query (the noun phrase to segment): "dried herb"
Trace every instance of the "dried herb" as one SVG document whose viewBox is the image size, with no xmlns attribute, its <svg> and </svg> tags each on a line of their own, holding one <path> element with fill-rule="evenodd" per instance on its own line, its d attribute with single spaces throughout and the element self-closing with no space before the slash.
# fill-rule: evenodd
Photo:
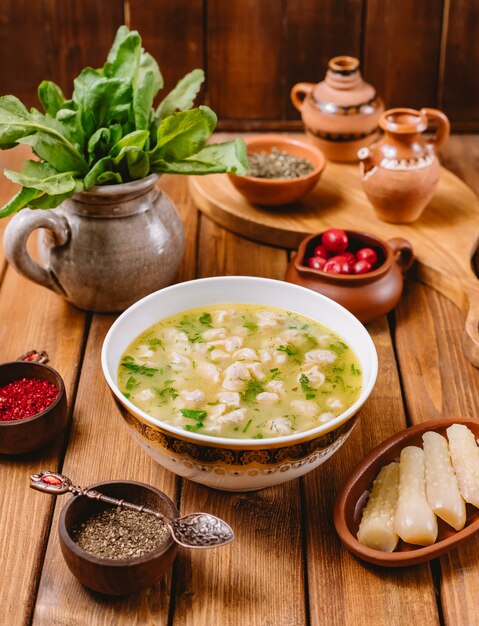
<svg viewBox="0 0 479 626">
<path fill-rule="evenodd" d="M 304 158 L 299 158 L 274 148 L 270 153 L 264 151 L 248 154 L 250 168 L 247 175 L 255 177 L 271 179 L 280 178 L 296 178 L 308 175 L 312 172 L 314 168 L 310 161 Z"/>
<path fill-rule="evenodd" d="M 171 534 L 163 521 L 150 515 L 117 507 L 115 508 L 108 508 L 92 516 L 85 521 L 73 527 L 71 535 L 74 542 L 81 548 L 87 552 L 101 558 L 120 560 L 143 556 L 162 546 Z"/>
</svg>

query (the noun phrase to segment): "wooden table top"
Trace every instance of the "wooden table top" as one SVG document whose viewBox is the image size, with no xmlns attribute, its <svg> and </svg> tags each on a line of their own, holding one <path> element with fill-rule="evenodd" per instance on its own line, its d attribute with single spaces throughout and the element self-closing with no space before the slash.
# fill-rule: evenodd
<svg viewBox="0 0 479 626">
<path fill-rule="evenodd" d="M 31 348 L 45 349 L 66 382 L 70 411 L 70 425 L 67 434 L 47 449 L 24 458 L 0 458 L 0 625 L 16 626 L 28 624 L 51 626 L 80 625 L 258 626 L 443 624 L 465 626 L 479 623 L 479 537 L 475 537 L 455 551 L 429 564 L 392 571 L 364 564 L 352 556 L 340 543 L 332 523 L 332 506 L 338 489 L 349 472 L 372 447 L 406 426 L 443 416 L 464 415 L 474 417 L 479 414 L 479 371 L 468 362 L 461 349 L 463 315 L 450 301 L 424 285 L 408 280 L 402 300 L 394 313 L 368 326 L 379 354 L 380 369 L 376 386 L 361 415 L 358 428 L 333 458 L 304 478 L 258 492 L 236 494 L 218 492 L 177 477 L 160 467 L 139 448 L 123 425 L 100 370 L 100 346 L 115 316 L 84 313 L 70 306 L 62 298 L 20 277 L 7 263 L 0 246 L 0 362 L 14 359 Z M 61 471 L 82 485 L 109 479 L 131 479 L 153 484 L 168 494 L 183 511 L 208 510 L 226 519 L 237 532 L 237 541 L 219 550 L 180 551 L 172 572 L 160 584 L 138 595 L 122 598 L 105 598 L 82 587 L 68 570 L 61 554 L 57 534 L 58 515 L 67 495 L 54 499 L 28 489 L 28 476 L 44 467 Z M 163 177 L 162 184 L 180 210 L 186 226 L 186 252 L 178 280 L 217 275 L 241 274 L 283 278 L 289 251 L 256 244 L 229 233 L 199 214 L 189 198 L 184 177 Z M 443 163 L 479 192 L 475 167 L 479 154 L 479 137 L 455 136 L 444 151 Z M 17 149 L 0 154 L 0 165 L 17 168 L 22 156 Z M 0 186 L 0 201 L 13 194 L 13 185 L 3 179 Z"/>
</svg>

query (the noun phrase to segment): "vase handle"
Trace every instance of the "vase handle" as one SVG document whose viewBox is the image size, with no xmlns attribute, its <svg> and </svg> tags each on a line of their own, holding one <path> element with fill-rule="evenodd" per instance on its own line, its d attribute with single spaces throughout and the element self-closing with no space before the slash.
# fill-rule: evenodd
<svg viewBox="0 0 479 626">
<path fill-rule="evenodd" d="M 54 244 L 58 246 L 65 245 L 70 239 L 71 232 L 66 218 L 49 210 L 34 210 L 25 208 L 12 218 L 5 229 L 4 238 L 4 247 L 7 260 L 18 272 L 30 280 L 46 287 L 57 293 L 64 295 L 66 294 L 49 267 L 43 267 L 33 260 L 27 250 L 27 242 L 30 235 L 34 230 L 41 228 L 47 229 L 52 233 Z"/>
<path fill-rule="evenodd" d="M 435 134 L 431 140 L 428 143 L 433 149 L 436 155 L 448 139 L 450 134 L 450 123 L 448 118 L 442 111 L 431 108 L 423 108 L 420 112 L 421 114 L 426 116 L 429 122 L 433 122 L 438 126 Z"/>
<path fill-rule="evenodd" d="M 410 269 L 414 261 L 414 255 L 412 246 L 410 242 L 400 237 L 390 239 L 387 243 L 392 248 L 396 262 L 403 274 Z"/>
<path fill-rule="evenodd" d="M 294 107 L 299 111 L 301 111 L 303 104 L 304 100 L 312 91 L 316 84 L 313 83 L 298 83 L 291 88 L 290 96 L 291 100 Z"/>
</svg>

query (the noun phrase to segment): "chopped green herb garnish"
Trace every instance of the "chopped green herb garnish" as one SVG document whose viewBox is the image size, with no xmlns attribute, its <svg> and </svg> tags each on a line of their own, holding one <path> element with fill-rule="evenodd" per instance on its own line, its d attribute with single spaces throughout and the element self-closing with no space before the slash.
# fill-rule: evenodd
<svg viewBox="0 0 479 626">
<path fill-rule="evenodd" d="M 189 431 L 190 432 L 196 432 L 201 428 L 203 428 L 204 424 L 201 422 L 197 422 L 197 423 L 193 425 L 187 424 L 184 426 L 185 430 Z"/>
<path fill-rule="evenodd" d="M 260 433 L 256 434 L 253 438 L 258 439 L 263 439 L 263 435 Z"/>
<path fill-rule="evenodd" d="M 245 433 L 248 429 L 250 425 L 252 422 L 251 418 L 247 423 L 242 432 Z"/>
<path fill-rule="evenodd" d="M 130 371 L 138 374 L 147 376 L 151 377 L 159 370 L 156 368 L 149 367 L 141 365 L 128 361 L 129 362 L 123 362 L 121 365 Z"/>
<path fill-rule="evenodd" d="M 209 327 L 212 327 L 212 317 L 210 313 L 205 312 L 199 317 L 199 321 L 200 323 Z"/>
<path fill-rule="evenodd" d="M 207 405 L 210 406 L 217 406 L 219 403 L 218 399 L 217 401 L 212 402 L 208 402 Z"/>
<path fill-rule="evenodd" d="M 127 355 L 123 357 L 123 362 L 126 363 L 132 363 L 134 362 L 134 358 L 131 356 L 129 355 Z"/>
<path fill-rule="evenodd" d="M 299 329 L 303 330 L 307 330 L 309 327 L 310 326 L 306 323 Z"/>
<path fill-rule="evenodd" d="M 253 380 L 249 380 L 245 391 L 241 395 L 242 400 L 248 404 L 254 403 L 258 394 L 264 391 L 264 387 L 259 381 Z"/>
<path fill-rule="evenodd" d="M 352 363 L 351 366 L 351 373 L 353 376 L 357 376 L 361 375 L 361 370 L 355 367 L 354 363 Z"/>
<path fill-rule="evenodd" d="M 306 399 L 312 399 L 316 397 L 316 393 L 314 389 L 309 385 L 310 381 L 308 377 L 303 373 L 300 377 L 299 380 L 302 389 L 305 394 Z"/>
<path fill-rule="evenodd" d="M 125 385 L 127 390 L 130 390 L 138 386 L 140 384 L 139 383 L 133 376 L 129 376 L 129 377 Z"/>
<path fill-rule="evenodd" d="M 126 392 L 123 393 L 123 394 L 125 398 L 129 399 L 130 397 L 130 393 Z"/>
<path fill-rule="evenodd" d="M 157 338 L 152 338 L 147 341 L 148 346 L 154 351 L 156 351 L 157 347 L 163 347 L 163 343 L 161 339 Z"/>
<path fill-rule="evenodd" d="M 207 352 L 212 352 L 215 348 L 215 346 L 210 346 L 209 348 L 208 346 Z"/>
<path fill-rule="evenodd" d="M 159 396 L 163 404 L 167 403 L 171 400 L 175 400 L 179 395 L 176 389 L 169 386 L 165 386 L 163 389 L 154 389 Z M 173 381 L 165 381 L 165 385 L 172 382 Z"/>
<path fill-rule="evenodd" d="M 275 380 L 279 378 L 280 378 L 281 374 L 279 370 L 279 368 L 273 368 L 269 370 L 271 373 L 270 380 Z"/>
<path fill-rule="evenodd" d="M 298 352 L 298 350 L 294 347 L 289 344 L 287 345 L 281 345 L 276 349 L 281 352 L 285 352 L 288 356 L 295 356 Z"/>
<path fill-rule="evenodd" d="M 329 345 L 329 349 L 333 351 L 338 354 L 341 354 L 343 351 L 348 349 L 348 346 L 342 342 L 338 341 L 334 343 Z"/>
<path fill-rule="evenodd" d="M 246 328 L 250 330 L 257 330 L 258 326 L 256 323 L 252 322 L 246 322 L 242 325 Z"/>
<path fill-rule="evenodd" d="M 187 418 L 192 419 L 199 421 L 203 420 L 207 415 L 207 412 L 203 410 L 184 409 L 180 409 L 180 414 Z"/>
</svg>

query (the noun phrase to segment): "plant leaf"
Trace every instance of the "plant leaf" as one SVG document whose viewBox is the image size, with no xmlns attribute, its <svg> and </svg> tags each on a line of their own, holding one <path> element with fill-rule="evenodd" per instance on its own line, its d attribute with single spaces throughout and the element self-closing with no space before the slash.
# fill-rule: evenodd
<svg viewBox="0 0 479 626">
<path fill-rule="evenodd" d="M 143 52 L 141 56 L 139 68 L 134 78 L 133 105 L 134 120 L 136 129 L 148 129 L 150 124 L 150 119 L 152 115 L 152 109 L 153 101 L 157 93 L 163 86 L 164 82 L 157 63 L 150 54 Z"/>
<path fill-rule="evenodd" d="M 98 185 L 107 184 L 105 183 L 121 184 L 123 181 L 122 177 L 119 172 L 107 171 L 102 173 L 97 177 L 96 184 Z"/>
<path fill-rule="evenodd" d="M 149 136 L 149 130 L 138 130 L 130 133 L 121 138 L 113 147 L 110 152 L 110 156 L 114 157 L 118 156 L 121 151 L 123 147 L 131 147 L 133 146 L 141 149 L 144 147 L 145 143 Z"/>
<path fill-rule="evenodd" d="M 60 87 L 51 81 L 44 80 L 38 87 L 38 95 L 41 103 L 46 113 L 56 118 L 57 113 L 63 106 L 65 99 L 62 91 Z"/>
<path fill-rule="evenodd" d="M 33 199 L 42 194 L 37 189 L 22 188 L 16 195 L 12 197 L 8 203 L 0 210 L 0 218 L 6 217 L 14 213 L 27 206 L 31 201 Z"/>
<path fill-rule="evenodd" d="M 124 25 L 119 27 L 113 44 L 108 54 L 107 61 L 104 66 L 103 70 L 104 76 L 122 78 L 132 81 L 140 65 L 141 50 L 141 37 L 137 31 L 131 31 Z"/>
<path fill-rule="evenodd" d="M 36 129 L 32 122 L 30 114 L 18 98 L 8 95 L 0 97 L 0 149 L 7 149 L 15 146 L 18 140 L 24 136 L 33 133 Z"/>
<path fill-rule="evenodd" d="M 205 79 L 204 71 L 200 69 L 196 69 L 181 78 L 175 87 L 161 102 L 155 112 L 155 115 L 160 121 L 177 111 L 185 111 L 191 109 L 195 99 Z"/>
<path fill-rule="evenodd" d="M 126 159 L 128 171 L 132 179 L 140 179 L 147 176 L 150 170 L 149 158 L 146 152 L 136 147 L 131 147 L 126 153 Z"/>
<path fill-rule="evenodd" d="M 42 163 L 30 160 L 28 160 L 23 165 L 21 173 L 6 169 L 4 171 L 5 176 L 12 181 L 25 187 L 35 189 L 51 195 L 57 195 L 67 193 L 75 190 L 76 184 L 74 177 L 75 172 L 65 172 L 59 173 L 46 163 Z"/>
<path fill-rule="evenodd" d="M 97 178 L 102 174 L 106 172 L 114 171 L 114 164 L 112 158 L 108 156 L 101 159 L 96 163 L 93 166 L 87 174 L 84 179 L 84 189 L 87 190 L 93 188 L 97 183 Z"/>
<path fill-rule="evenodd" d="M 183 160 L 170 162 L 164 161 L 155 161 L 151 170 L 157 173 L 187 174 L 200 175 L 218 173 L 231 172 L 240 175 L 244 175 L 248 170 L 248 164 L 246 154 L 246 147 L 244 143 L 240 138 L 236 140 L 220 144 L 212 144 L 207 146 L 199 152 Z"/>
<path fill-rule="evenodd" d="M 215 113 L 208 107 L 202 106 L 197 109 L 174 114 L 163 120 L 158 128 L 156 146 L 150 153 L 150 162 L 154 163 L 156 160 L 173 161 L 180 161 L 194 154 L 203 147 L 213 131 L 217 120 Z"/>
<path fill-rule="evenodd" d="M 108 154 L 111 140 L 111 134 L 108 128 L 103 127 L 94 132 L 88 142 L 88 146 L 89 164 L 94 163 Z"/>
</svg>

